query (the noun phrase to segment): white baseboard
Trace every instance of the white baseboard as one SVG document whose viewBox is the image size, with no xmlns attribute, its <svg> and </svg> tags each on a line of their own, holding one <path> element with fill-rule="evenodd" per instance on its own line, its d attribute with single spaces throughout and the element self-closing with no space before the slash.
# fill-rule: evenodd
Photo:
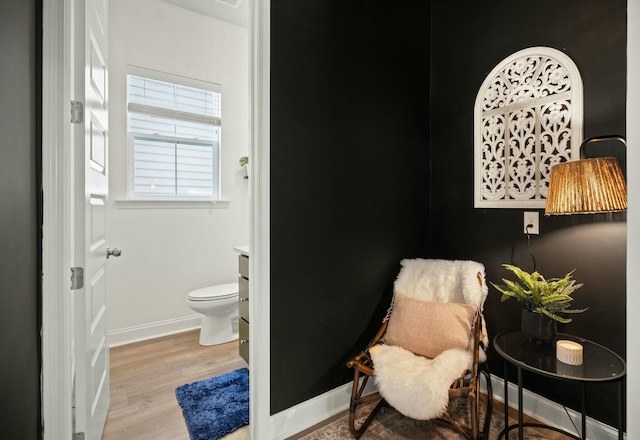
<svg viewBox="0 0 640 440">
<path fill-rule="evenodd" d="M 178 333 L 199 328 L 201 327 L 202 315 L 197 314 L 189 316 L 175 319 L 154 322 L 145 324 L 116 330 L 109 332 L 109 346 L 113 347 L 151 339 Z"/>
<path fill-rule="evenodd" d="M 271 425 L 272 439 L 277 440 L 285 439 L 329 418 L 348 408 L 350 398 L 351 386 L 351 382 L 321 395 L 306 401 L 286 410 L 271 416 Z"/>
<path fill-rule="evenodd" d="M 352 384 L 351 382 L 271 416 L 271 425 L 272 439 L 277 440 L 285 439 L 348 409 Z M 524 413 L 543 423 L 563 429 L 569 432 L 576 432 L 569 420 L 563 406 L 557 403 L 524 389 L 523 394 Z M 588 440 L 615 440 L 619 437 L 617 429 L 589 417 L 586 420 Z M 504 382 L 502 378 L 492 375 L 491 379 L 494 399 L 504 403 Z M 517 385 L 509 382 L 509 406 L 517 408 Z M 568 408 L 568 411 L 579 431 L 581 428 L 581 414 Z M 365 395 L 376 391 L 373 386 L 368 386 Z"/>
</svg>

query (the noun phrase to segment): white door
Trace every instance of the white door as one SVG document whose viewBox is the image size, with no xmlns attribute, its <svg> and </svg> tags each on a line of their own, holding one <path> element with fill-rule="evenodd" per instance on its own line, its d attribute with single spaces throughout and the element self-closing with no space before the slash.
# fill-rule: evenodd
<svg viewBox="0 0 640 440">
<path fill-rule="evenodd" d="M 107 0 L 73 0 L 73 55 L 72 67 L 73 101 L 84 103 L 83 116 L 77 115 L 74 137 L 74 266 L 84 268 L 84 286 L 75 291 L 74 312 L 75 376 L 75 433 L 84 433 L 84 440 L 100 440 L 104 426 L 109 405 L 109 355 L 107 339 L 107 301 L 108 245 L 106 210 L 108 199 L 108 131 L 107 108 Z"/>
</svg>

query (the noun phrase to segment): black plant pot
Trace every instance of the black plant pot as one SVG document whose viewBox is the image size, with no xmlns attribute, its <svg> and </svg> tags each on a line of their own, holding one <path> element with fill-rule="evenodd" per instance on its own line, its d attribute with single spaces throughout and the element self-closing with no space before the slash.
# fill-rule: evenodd
<svg viewBox="0 0 640 440">
<path fill-rule="evenodd" d="M 523 309 L 521 319 L 521 330 L 532 339 L 538 341 L 544 341 L 544 342 L 553 340 L 557 332 L 557 325 L 556 321 L 540 313 L 532 312 Z"/>
</svg>

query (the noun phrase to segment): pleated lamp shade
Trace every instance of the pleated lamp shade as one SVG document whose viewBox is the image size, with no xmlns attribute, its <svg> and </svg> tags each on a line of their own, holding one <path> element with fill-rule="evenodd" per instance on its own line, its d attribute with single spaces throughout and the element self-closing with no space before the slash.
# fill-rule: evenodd
<svg viewBox="0 0 640 440">
<path fill-rule="evenodd" d="M 557 164 L 551 168 L 550 179 L 545 211 L 545 215 L 609 212 L 622 211 L 627 208 L 627 194 L 626 183 L 617 159 L 610 157 L 585 159 Z"/>
</svg>

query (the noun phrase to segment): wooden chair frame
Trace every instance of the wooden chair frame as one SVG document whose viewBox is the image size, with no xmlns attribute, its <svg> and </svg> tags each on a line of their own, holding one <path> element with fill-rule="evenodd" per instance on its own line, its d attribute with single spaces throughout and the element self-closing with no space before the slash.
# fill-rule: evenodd
<svg viewBox="0 0 640 440">
<path fill-rule="evenodd" d="M 493 401 L 490 374 L 487 362 L 479 362 L 479 353 L 482 337 L 482 314 L 475 321 L 473 332 L 473 361 L 471 369 L 465 370 L 458 379 L 454 381 L 449 390 L 449 398 L 467 398 L 470 410 L 470 426 L 463 425 L 454 420 L 445 412 L 440 420 L 435 418 L 434 422 L 445 424 L 460 432 L 468 438 L 477 439 L 488 439 L 493 408 Z M 385 321 L 365 350 L 355 356 L 347 362 L 347 366 L 354 369 L 354 376 L 349 411 L 349 426 L 351 432 L 357 440 L 362 436 L 382 407 L 389 406 L 383 397 L 379 401 L 361 425 L 356 429 L 357 408 L 363 403 L 363 393 L 370 377 L 374 376 L 374 366 L 369 351 L 374 345 L 379 344 L 387 329 L 388 321 Z M 480 375 L 485 377 L 487 392 L 487 409 L 482 430 L 480 430 Z"/>
</svg>

